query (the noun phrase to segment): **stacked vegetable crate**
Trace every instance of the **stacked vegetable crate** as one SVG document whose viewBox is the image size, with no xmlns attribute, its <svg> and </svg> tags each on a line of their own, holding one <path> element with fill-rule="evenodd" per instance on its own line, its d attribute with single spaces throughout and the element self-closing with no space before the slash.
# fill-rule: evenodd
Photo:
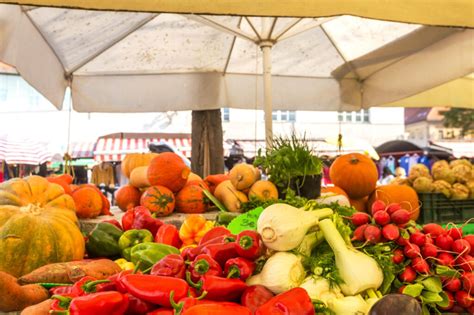
<svg viewBox="0 0 474 315">
<path fill-rule="evenodd" d="M 421 204 L 419 221 L 417 222 L 423 224 L 433 222 L 443 224 L 451 222 L 456 223 L 463 223 L 472 218 L 474 218 L 474 199 L 456 200 L 446 198 L 443 194 L 433 193 L 419 193 L 419 199 Z"/>
</svg>

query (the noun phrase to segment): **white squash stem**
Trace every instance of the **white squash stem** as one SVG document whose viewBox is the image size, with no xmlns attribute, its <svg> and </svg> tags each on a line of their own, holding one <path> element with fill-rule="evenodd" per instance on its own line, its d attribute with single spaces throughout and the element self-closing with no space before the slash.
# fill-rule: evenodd
<svg viewBox="0 0 474 315">
<path fill-rule="evenodd" d="M 278 251 L 288 251 L 296 248 L 301 242 L 309 229 L 318 224 L 319 219 L 332 215 L 333 211 L 328 208 L 321 209 L 313 211 L 305 211 L 302 209 L 296 208 L 286 204 L 273 204 L 265 209 L 261 214 L 257 222 L 257 229 L 266 247 Z"/>
<path fill-rule="evenodd" d="M 378 264 L 374 259 L 355 249 L 350 245 L 346 244 L 332 220 L 328 219 L 324 219 L 319 223 L 319 227 L 322 231 L 326 240 L 332 249 L 335 255 L 336 266 L 344 283 L 340 285 L 342 292 L 347 296 L 352 296 L 368 289 L 376 289 L 380 287 L 383 281 L 383 274 Z"/>
</svg>

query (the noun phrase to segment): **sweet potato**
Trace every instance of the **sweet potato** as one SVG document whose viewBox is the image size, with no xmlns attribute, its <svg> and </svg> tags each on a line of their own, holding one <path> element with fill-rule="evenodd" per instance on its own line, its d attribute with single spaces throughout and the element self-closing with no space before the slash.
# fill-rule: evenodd
<svg viewBox="0 0 474 315">
<path fill-rule="evenodd" d="M 24 309 L 25 307 L 39 303 L 49 298 L 48 291 L 41 286 L 36 284 L 32 284 L 23 286 L 19 285 L 16 278 L 7 273 L 0 271 L 0 311 L 4 312 L 19 311 Z"/>
<path fill-rule="evenodd" d="M 40 303 L 30 306 L 26 307 L 20 314 L 21 315 L 49 315 L 50 313 L 50 308 L 53 301 L 52 299 L 48 299 Z"/>
<path fill-rule="evenodd" d="M 108 259 L 100 259 L 96 260 L 87 260 L 49 264 L 41 267 L 19 278 L 19 283 L 23 284 L 36 283 L 73 283 L 75 282 L 84 276 L 91 276 L 100 279 L 104 279 L 121 271 L 120 267 L 114 262 Z"/>
</svg>

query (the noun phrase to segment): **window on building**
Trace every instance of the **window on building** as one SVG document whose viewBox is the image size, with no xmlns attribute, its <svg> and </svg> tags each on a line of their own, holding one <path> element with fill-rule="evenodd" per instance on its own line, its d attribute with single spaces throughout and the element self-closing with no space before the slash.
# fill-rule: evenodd
<svg viewBox="0 0 474 315">
<path fill-rule="evenodd" d="M 338 121 L 342 122 L 361 123 L 369 123 L 370 121 L 370 114 L 369 110 L 364 109 L 360 111 L 344 112 L 338 112 Z"/>
<path fill-rule="evenodd" d="M 295 111 L 283 110 L 272 111 L 272 117 L 273 121 L 289 122 L 293 122 L 296 121 L 296 115 Z"/>
<path fill-rule="evenodd" d="M 225 122 L 229 122 L 230 120 L 230 109 L 228 108 L 223 108 L 222 113 L 222 120 Z"/>
</svg>

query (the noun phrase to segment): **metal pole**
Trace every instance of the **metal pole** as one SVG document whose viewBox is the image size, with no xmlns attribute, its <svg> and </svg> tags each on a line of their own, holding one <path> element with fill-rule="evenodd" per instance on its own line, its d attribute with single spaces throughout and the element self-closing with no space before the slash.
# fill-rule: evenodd
<svg viewBox="0 0 474 315">
<path fill-rule="evenodd" d="M 271 147 L 273 137 L 272 126 L 272 84 L 271 63 L 272 65 L 271 56 L 271 50 L 274 43 L 267 41 L 259 43 L 263 53 L 263 68 L 264 90 L 264 107 L 265 129 L 265 133 L 266 147 L 269 148 Z"/>
</svg>

